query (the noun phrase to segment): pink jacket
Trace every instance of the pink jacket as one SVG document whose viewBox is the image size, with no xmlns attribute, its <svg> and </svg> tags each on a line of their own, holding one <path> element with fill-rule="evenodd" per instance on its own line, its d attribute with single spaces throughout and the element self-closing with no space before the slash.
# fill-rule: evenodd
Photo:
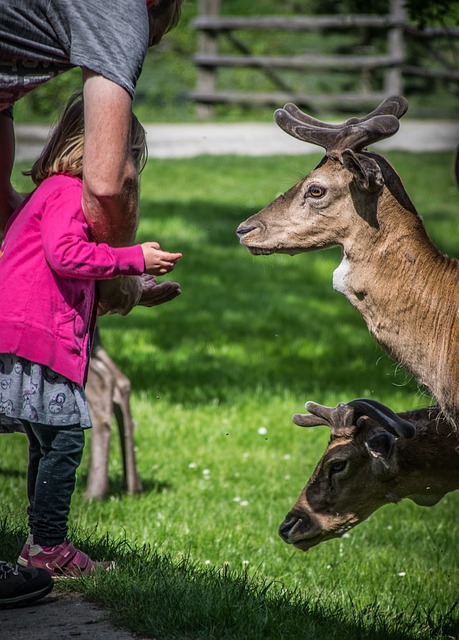
<svg viewBox="0 0 459 640">
<path fill-rule="evenodd" d="M 81 208 L 82 184 L 80 179 L 65 175 L 54 175 L 46 180 L 29 196 L 8 221 L 0 257 L 0 353 L 11 353 L 47 366 L 80 385 L 85 382 L 87 370 L 87 348 L 95 304 L 96 281 L 124 275 L 141 275 L 144 271 L 144 258 L 140 245 L 118 248 L 90 241 L 88 227 Z"/>
</svg>

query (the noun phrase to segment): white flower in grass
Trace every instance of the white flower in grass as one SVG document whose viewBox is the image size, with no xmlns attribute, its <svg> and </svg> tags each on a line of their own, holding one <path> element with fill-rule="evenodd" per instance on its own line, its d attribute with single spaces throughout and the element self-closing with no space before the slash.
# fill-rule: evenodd
<svg viewBox="0 0 459 640">
<path fill-rule="evenodd" d="M 406 576 L 406 572 L 404 571 L 400 571 L 402 572 L 398 572 L 398 576 L 402 577 L 405 576 Z"/>
<path fill-rule="evenodd" d="M 241 502 L 241 498 L 238 496 L 237 496 L 233 498 L 233 501 L 236 502 Z"/>
<path fill-rule="evenodd" d="M 249 503 L 247 500 L 244 500 L 240 501 L 240 506 L 245 507 L 246 507 L 250 504 Z"/>
<path fill-rule="evenodd" d="M 194 462 L 190 462 L 192 463 L 189 463 L 188 467 L 191 469 L 195 469 L 197 466 L 198 465 Z"/>
<path fill-rule="evenodd" d="M 242 562 L 243 566 L 245 566 L 249 565 L 249 560 L 243 560 Z"/>
<path fill-rule="evenodd" d="M 210 473 L 211 473 L 209 469 L 204 469 L 202 472 L 203 475 L 205 479 L 209 479 L 210 475 Z"/>
<path fill-rule="evenodd" d="M 205 561 L 205 565 L 210 565 L 211 563 L 212 562 L 208 559 L 206 560 Z"/>
<path fill-rule="evenodd" d="M 261 435 L 266 435 L 267 433 L 267 429 L 263 426 L 258 429 L 258 434 Z"/>
</svg>

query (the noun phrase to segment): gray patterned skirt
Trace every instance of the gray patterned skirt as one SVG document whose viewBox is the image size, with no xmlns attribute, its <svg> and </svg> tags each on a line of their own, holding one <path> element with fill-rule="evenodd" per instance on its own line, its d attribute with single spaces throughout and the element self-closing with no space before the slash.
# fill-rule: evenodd
<svg viewBox="0 0 459 640">
<path fill-rule="evenodd" d="M 64 426 L 74 424 L 80 424 L 84 429 L 92 426 L 85 394 L 83 387 L 78 385 L 47 367 L 30 361 L 12 354 L 0 354 L 0 432 L 13 432 L 22 430 L 21 420 L 53 426 Z"/>
</svg>

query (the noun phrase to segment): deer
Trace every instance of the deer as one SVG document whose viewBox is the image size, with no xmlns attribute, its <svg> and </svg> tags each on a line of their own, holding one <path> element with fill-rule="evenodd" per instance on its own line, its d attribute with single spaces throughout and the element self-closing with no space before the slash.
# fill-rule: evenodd
<svg viewBox="0 0 459 640">
<path fill-rule="evenodd" d="M 130 407 L 131 381 L 116 365 L 103 346 L 98 329 L 96 325 L 89 365 L 86 395 L 93 425 L 92 430 L 88 477 L 85 494 L 85 498 L 100 499 L 106 498 L 109 488 L 109 464 L 110 444 L 114 419 L 117 423 L 122 454 L 124 483 L 129 496 L 143 492 L 142 483 L 137 468 L 134 436 L 135 424 Z"/>
<path fill-rule="evenodd" d="M 459 420 L 459 262 L 441 253 L 429 237 L 422 222 L 396 171 L 384 157 L 366 148 L 371 144 L 395 134 L 408 107 L 407 101 L 402 96 L 393 96 L 383 101 L 374 111 L 361 118 L 352 118 L 340 124 L 326 123 L 311 117 L 290 103 L 275 112 L 275 121 L 287 134 L 325 148 L 325 156 L 313 171 L 263 209 L 240 224 L 236 231 L 241 243 L 254 255 L 281 253 L 293 255 L 334 246 L 341 246 L 343 259 L 333 274 L 333 287 L 345 296 L 362 316 L 371 334 L 389 355 L 406 369 L 434 398 L 447 420 L 457 428 Z"/>
<path fill-rule="evenodd" d="M 429 507 L 438 503 L 447 493 L 459 489 L 459 434 L 444 417 L 438 406 L 429 407 L 396 414 L 383 404 L 371 399 L 356 399 L 332 408 L 311 402 L 305 403 L 309 414 L 295 414 L 292 422 L 302 427 L 325 425 L 331 429 L 331 437 L 326 450 L 296 502 L 279 528 L 279 534 L 285 542 L 305 551 L 325 541 L 339 537 L 365 520 L 378 509 L 387 504 L 400 502 L 403 498 L 409 498 L 419 505 Z"/>
</svg>

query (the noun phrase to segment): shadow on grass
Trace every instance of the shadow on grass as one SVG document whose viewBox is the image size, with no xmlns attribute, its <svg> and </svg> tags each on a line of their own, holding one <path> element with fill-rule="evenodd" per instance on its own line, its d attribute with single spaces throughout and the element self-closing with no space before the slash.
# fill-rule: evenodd
<svg viewBox="0 0 459 640">
<path fill-rule="evenodd" d="M 24 480 L 27 476 L 27 469 L 25 464 L 24 466 L 24 470 L 13 469 L 7 468 L 0 466 L 0 476 L 7 478 L 11 478 Z M 2 437 L 6 437 L 3 434 Z"/>
<path fill-rule="evenodd" d="M 177 561 L 148 546 L 132 547 L 126 539 L 114 540 L 95 533 L 83 538 L 76 529 L 71 535 L 73 542 L 92 557 L 116 561 L 116 570 L 60 583 L 59 590 L 76 591 L 106 609 L 113 624 L 143 636 L 168 640 L 277 640 L 287 638 L 299 640 L 363 640 L 407 640 L 457 637 L 459 627 L 455 605 L 446 613 L 433 615 L 435 602 L 429 612 L 416 607 L 411 612 L 381 608 L 375 599 L 360 607 L 353 603 L 351 593 L 347 594 L 347 606 L 337 605 L 333 585 L 324 593 L 311 597 L 306 590 L 287 590 L 279 583 L 269 581 L 258 573 L 231 571 L 228 566 L 202 568 L 185 556 Z M 6 517 L 0 524 L 0 558 L 14 561 L 26 536 L 25 528 L 10 526 Z M 335 585 L 340 593 L 343 586 Z"/>
<path fill-rule="evenodd" d="M 419 636 L 411 633 L 412 622 L 419 621 L 419 612 L 414 612 L 402 620 L 400 614 L 381 610 L 376 601 L 368 604 L 364 609 L 353 608 L 351 595 L 348 608 L 334 607 L 327 598 L 284 589 L 281 584 L 266 581 L 262 576 L 234 572 L 225 566 L 218 568 L 199 568 L 186 557 L 176 562 L 145 547 L 139 550 L 122 552 L 120 547 L 116 557 L 118 571 L 102 576 L 96 581 L 84 581 L 84 591 L 86 596 L 109 609 L 112 622 L 142 635 L 161 639 L 226 640 L 277 640 L 284 638 L 319 640 L 370 638 L 377 640 L 409 640 Z M 452 617 L 431 622 L 427 637 L 434 638 L 438 629 L 455 628 Z"/>
<path fill-rule="evenodd" d="M 131 498 L 134 496 L 127 494 L 127 486 L 124 477 L 125 476 L 114 474 L 110 472 L 108 484 L 107 496 L 114 496 L 118 498 Z M 174 485 L 170 483 L 157 480 L 151 476 L 146 478 L 141 478 L 142 487 L 143 489 L 140 495 L 145 496 L 152 494 L 159 494 L 174 489 Z M 83 486 L 87 486 L 88 478 L 88 472 L 81 472 L 79 475 L 78 482 Z"/>
</svg>

